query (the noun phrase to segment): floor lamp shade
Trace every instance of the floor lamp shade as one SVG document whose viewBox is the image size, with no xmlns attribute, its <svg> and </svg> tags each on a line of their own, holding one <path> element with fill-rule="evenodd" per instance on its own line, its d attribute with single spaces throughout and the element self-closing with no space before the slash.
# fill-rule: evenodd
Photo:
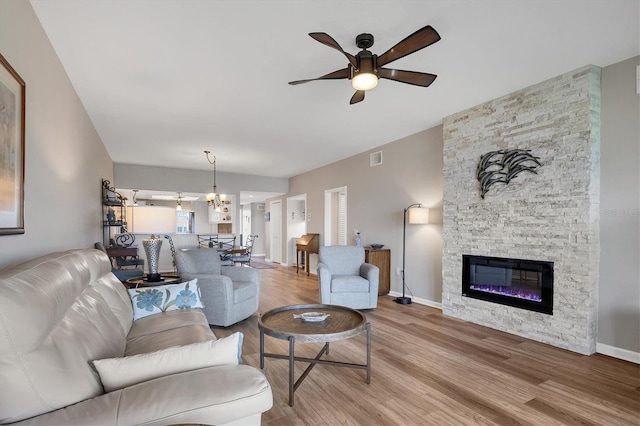
<svg viewBox="0 0 640 426">
<path fill-rule="evenodd" d="M 156 237 L 155 233 L 161 235 L 166 234 L 175 233 L 176 227 L 176 210 L 172 207 L 150 206 L 135 206 L 131 208 L 130 216 L 131 232 L 138 234 L 150 234 L 150 238 L 144 239 L 143 244 L 147 258 L 149 269 L 147 280 L 152 282 L 162 280 L 158 271 L 160 251 L 163 239 Z"/>
<path fill-rule="evenodd" d="M 409 209 L 409 219 L 408 217 L 409 224 L 429 224 L 429 209 L 425 207 L 414 207 Z"/>
<path fill-rule="evenodd" d="M 394 299 L 395 302 L 401 304 L 412 304 L 411 298 L 405 295 L 405 291 L 406 287 L 405 282 L 406 246 L 406 235 L 407 215 L 409 224 L 427 224 L 429 220 L 429 209 L 417 203 L 415 203 L 404 209 L 403 226 L 403 252 L 402 275 L 403 292 L 402 297 L 398 297 Z"/>
</svg>

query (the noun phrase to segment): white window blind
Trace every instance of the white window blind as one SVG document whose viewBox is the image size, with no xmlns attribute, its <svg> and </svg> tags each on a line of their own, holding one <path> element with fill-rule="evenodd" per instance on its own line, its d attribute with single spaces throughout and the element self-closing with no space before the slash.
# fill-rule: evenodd
<svg viewBox="0 0 640 426">
<path fill-rule="evenodd" d="M 341 192 L 338 195 L 338 227 L 337 231 L 338 237 L 338 245 L 347 245 L 346 217 L 346 197 L 345 193 Z"/>
</svg>

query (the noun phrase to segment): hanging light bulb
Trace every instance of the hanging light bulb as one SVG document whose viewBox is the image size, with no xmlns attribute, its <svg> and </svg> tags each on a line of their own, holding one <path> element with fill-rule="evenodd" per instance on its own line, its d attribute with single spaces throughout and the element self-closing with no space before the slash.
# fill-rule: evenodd
<svg viewBox="0 0 640 426">
<path fill-rule="evenodd" d="M 182 211 L 182 200 L 181 193 L 178 193 L 177 202 L 176 210 L 178 211 Z"/>
<path fill-rule="evenodd" d="M 213 165 L 213 192 L 206 195 L 206 198 L 209 206 L 213 206 L 218 212 L 223 202 L 220 200 L 220 195 L 217 191 L 216 178 L 216 157 L 214 156 L 212 162 L 209 158 L 210 151 L 205 151 L 208 162 Z"/>
</svg>

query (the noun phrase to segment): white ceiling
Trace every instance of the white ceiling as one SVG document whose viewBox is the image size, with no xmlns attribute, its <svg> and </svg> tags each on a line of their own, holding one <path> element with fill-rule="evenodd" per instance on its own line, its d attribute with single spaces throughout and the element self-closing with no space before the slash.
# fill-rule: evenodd
<svg viewBox="0 0 640 426">
<path fill-rule="evenodd" d="M 67 73 L 114 162 L 210 170 L 203 151 L 210 150 L 217 158 L 218 171 L 288 178 L 437 125 L 443 117 L 588 64 L 606 66 L 639 54 L 639 0 L 536 0 L 384 1 L 94 0 L 30 0 Z M 349 80 L 319 81 L 291 87 L 287 81 L 316 77 L 346 66 L 347 60 L 338 52 L 308 37 L 309 32 L 327 32 L 349 53 L 356 54 L 355 36 L 367 31 L 376 37 L 371 52 L 380 54 L 411 33 L 429 23 L 443 38 L 438 43 L 386 66 L 438 74 L 438 78 L 428 89 L 384 80 L 357 105 L 348 105 L 353 92 Z"/>
</svg>

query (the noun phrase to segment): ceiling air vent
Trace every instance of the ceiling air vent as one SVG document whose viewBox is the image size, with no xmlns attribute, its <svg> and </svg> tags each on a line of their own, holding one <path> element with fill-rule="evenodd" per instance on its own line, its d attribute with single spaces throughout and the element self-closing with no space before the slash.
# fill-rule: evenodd
<svg viewBox="0 0 640 426">
<path fill-rule="evenodd" d="M 383 151 L 379 151 L 374 153 L 370 154 L 370 167 L 381 165 L 383 161 L 382 152 Z"/>
</svg>

